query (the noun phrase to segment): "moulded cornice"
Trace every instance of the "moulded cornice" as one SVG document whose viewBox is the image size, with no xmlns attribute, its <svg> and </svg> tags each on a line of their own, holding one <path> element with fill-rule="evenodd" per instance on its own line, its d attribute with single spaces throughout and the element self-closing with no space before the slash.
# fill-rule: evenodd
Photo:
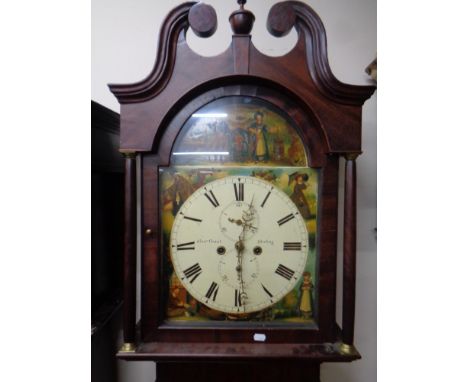
<svg viewBox="0 0 468 382">
<path fill-rule="evenodd" d="M 166 85 L 170 81 L 172 69 L 174 65 L 177 47 L 177 43 L 181 30 L 188 28 L 188 15 L 192 6 L 196 4 L 195 2 L 186 2 L 176 7 L 168 14 L 163 23 L 160 32 L 156 62 L 149 76 L 141 81 L 131 84 L 109 84 L 109 88 L 121 104 L 140 102 L 153 98 L 163 90 Z"/>
<path fill-rule="evenodd" d="M 274 5 L 271 9 L 268 18 L 268 28 L 272 34 L 278 37 L 287 34 L 293 26 L 292 23 L 275 29 L 272 24 L 275 20 L 288 12 L 290 6 L 294 11 L 295 18 L 294 25 L 305 33 L 306 43 L 307 61 L 311 77 L 322 94 L 335 102 L 344 104 L 357 105 L 362 105 L 374 92 L 376 88 L 374 85 L 364 86 L 346 84 L 338 80 L 334 75 L 331 70 L 328 59 L 327 46 L 327 41 L 325 28 L 318 14 L 310 6 L 298 1 L 285 1 Z"/>
</svg>

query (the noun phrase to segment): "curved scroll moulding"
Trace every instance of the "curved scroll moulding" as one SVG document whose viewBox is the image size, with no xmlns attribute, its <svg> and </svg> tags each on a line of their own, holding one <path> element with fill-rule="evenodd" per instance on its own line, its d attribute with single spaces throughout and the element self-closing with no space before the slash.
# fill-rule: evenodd
<svg viewBox="0 0 468 382">
<path fill-rule="evenodd" d="M 288 2 L 282 2 L 274 5 L 270 10 L 268 15 L 267 28 L 272 35 L 276 37 L 281 37 L 287 35 L 292 28 L 295 24 L 296 20 L 296 14 L 294 9 L 292 5 Z"/>
<path fill-rule="evenodd" d="M 326 32 L 323 24 L 317 13 L 307 5 L 298 1 L 285 1 L 274 5 L 270 10 L 267 23 L 267 28 L 272 35 L 279 37 L 286 35 L 291 29 L 295 25 L 300 33 L 304 33 L 307 43 L 307 63 L 312 78 L 321 93 L 328 98 L 337 103 L 360 106 L 372 95 L 376 88 L 375 86 L 367 86 L 351 85 L 340 82 L 333 74 L 329 66 L 327 50 Z"/>
<path fill-rule="evenodd" d="M 171 78 L 170 73 L 173 67 L 175 60 L 178 39 L 182 30 L 187 29 L 189 25 L 188 18 L 189 10 L 197 3 L 193 2 L 186 2 L 173 9 L 167 16 L 162 25 L 159 36 L 159 41 L 157 53 L 157 60 L 153 69 L 149 76 L 139 82 L 132 84 L 110 84 L 109 87 L 111 91 L 116 97 L 121 104 L 141 102 L 154 97 L 162 91 Z M 206 12 L 206 8 L 202 12 Z M 206 31 L 201 33 L 208 33 Z"/>
<path fill-rule="evenodd" d="M 210 5 L 202 3 L 197 3 L 191 7 L 188 16 L 190 26 L 196 35 L 200 37 L 205 38 L 212 36 L 215 32 L 217 28 L 217 17 L 215 9 Z"/>
</svg>

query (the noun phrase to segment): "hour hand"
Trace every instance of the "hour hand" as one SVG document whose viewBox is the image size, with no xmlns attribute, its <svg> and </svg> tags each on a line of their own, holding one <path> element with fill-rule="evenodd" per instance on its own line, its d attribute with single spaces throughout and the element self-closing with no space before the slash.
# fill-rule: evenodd
<svg viewBox="0 0 468 382">
<path fill-rule="evenodd" d="M 228 218 L 228 221 L 236 224 L 236 225 L 245 227 L 247 229 L 251 229 L 254 231 L 258 228 L 254 226 L 253 226 L 249 223 L 242 221 L 244 220 L 238 219 L 234 219 Z"/>
<path fill-rule="evenodd" d="M 236 224 L 240 226 L 241 225 L 243 225 L 243 221 L 240 219 L 236 219 L 228 218 L 228 221 Z"/>
</svg>

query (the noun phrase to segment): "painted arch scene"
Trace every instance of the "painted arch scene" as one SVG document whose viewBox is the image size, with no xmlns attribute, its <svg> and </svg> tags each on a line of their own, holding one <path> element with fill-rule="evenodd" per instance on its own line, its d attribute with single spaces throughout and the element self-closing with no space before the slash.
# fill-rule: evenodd
<svg viewBox="0 0 468 382">
<path fill-rule="evenodd" d="M 215 100 L 201 108 L 186 121 L 177 140 L 172 152 L 171 163 L 175 165 L 188 165 L 192 164 L 203 165 L 262 166 L 307 166 L 307 157 L 302 141 L 292 120 L 277 107 L 265 101 L 252 97 L 230 96 Z"/>
</svg>

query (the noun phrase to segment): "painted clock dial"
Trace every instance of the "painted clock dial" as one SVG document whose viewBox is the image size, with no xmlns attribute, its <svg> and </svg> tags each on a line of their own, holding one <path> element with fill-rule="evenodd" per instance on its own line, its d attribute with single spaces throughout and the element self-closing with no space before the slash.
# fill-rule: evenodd
<svg viewBox="0 0 468 382">
<path fill-rule="evenodd" d="M 274 304 L 292 290 L 302 275 L 307 261 L 308 249 L 308 232 L 304 221 L 296 206 L 284 192 L 270 183 L 251 176 L 230 176 L 210 182 L 196 191 L 183 204 L 175 217 L 170 238 L 171 258 L 177 277 L 190 294 L 200 302 L 215 310 L 227 313 L 247 313 L 262 310 Z"/>
</svg>

